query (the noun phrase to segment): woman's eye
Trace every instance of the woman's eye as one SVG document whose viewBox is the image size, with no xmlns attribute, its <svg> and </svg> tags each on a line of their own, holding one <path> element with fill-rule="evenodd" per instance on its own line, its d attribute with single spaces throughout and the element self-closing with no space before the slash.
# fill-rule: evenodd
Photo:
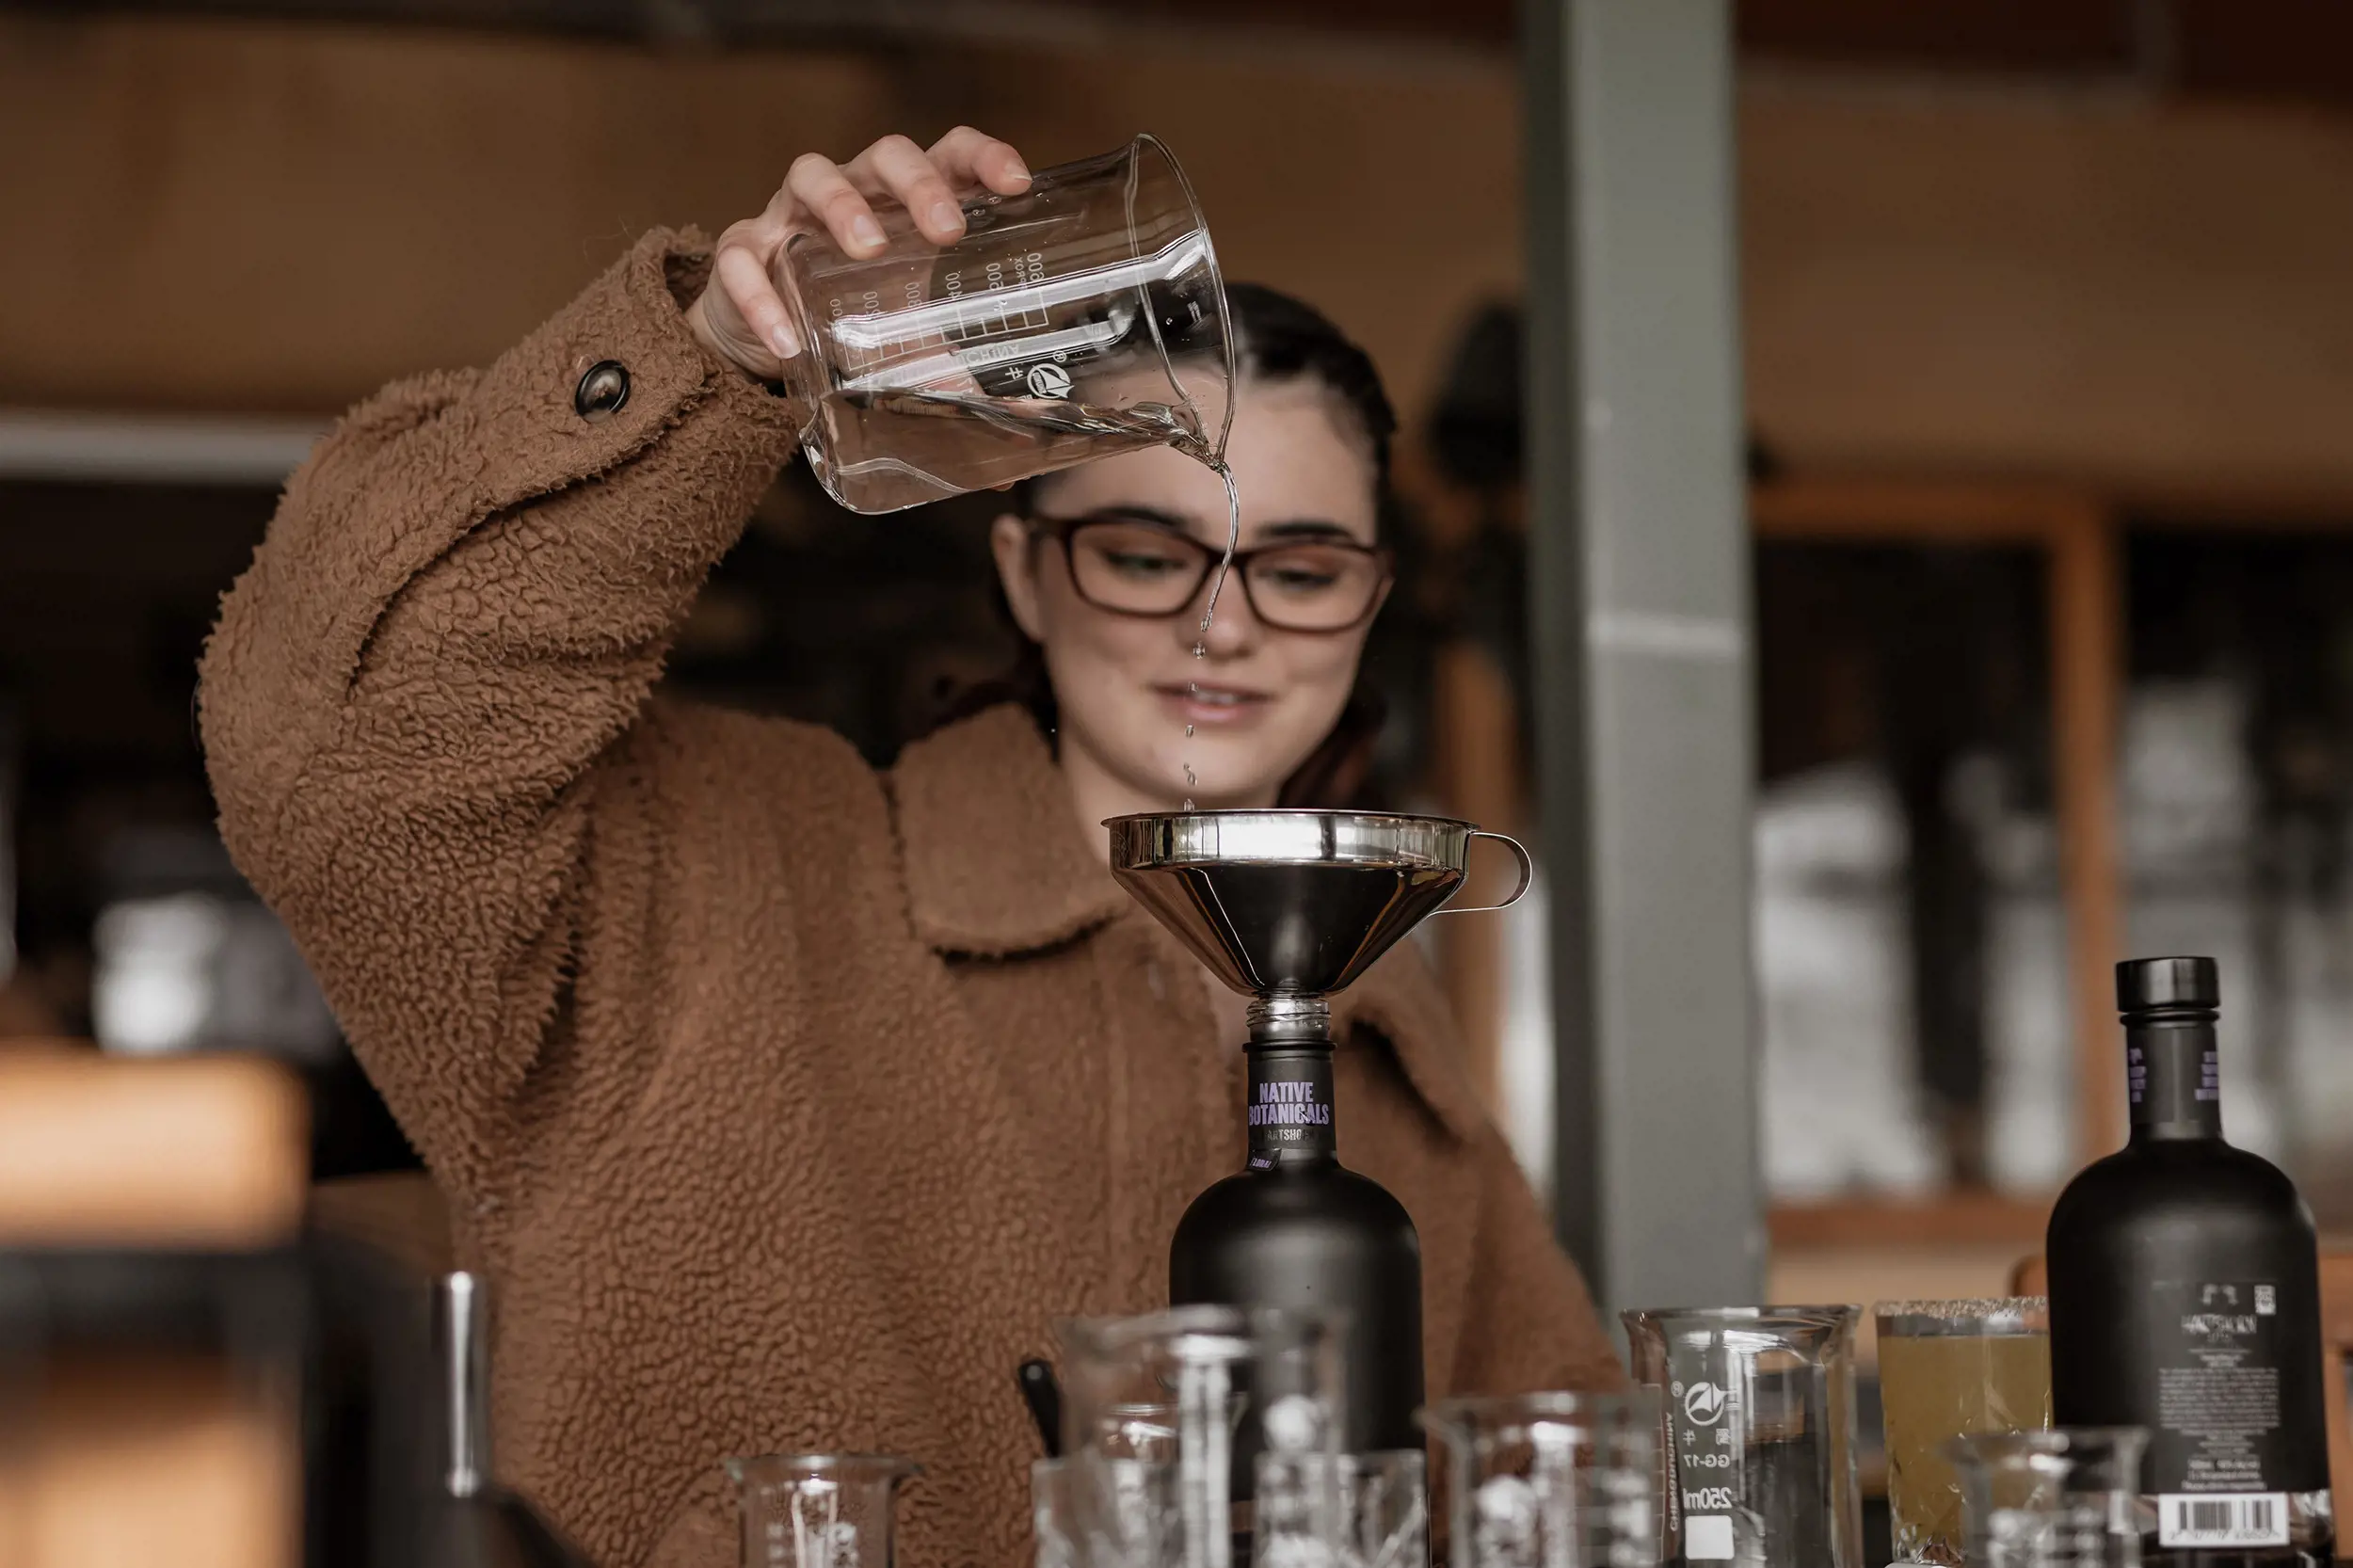
<svg viewBox="0 0 2353 1568">
<path fill-rule="evenodd" d="M 1173 575 L 1183 569 L 1183 563 L 1176 557 L 1162 552 L 1133 551 L 1106 551 L 1102 553 L 1106 564 L 1122 575 L 1142 579 L 1153 579 Z"/>
<path fill-rule="evenodd" d="M 1260 585 L 1291 594 L 1305 594 L 1328 590 L 1340 581 L 1344 568 L 1337 563 L 1310 557 L 1269 559 L 1262 562 L 1257 576 Z"/>
</svg>

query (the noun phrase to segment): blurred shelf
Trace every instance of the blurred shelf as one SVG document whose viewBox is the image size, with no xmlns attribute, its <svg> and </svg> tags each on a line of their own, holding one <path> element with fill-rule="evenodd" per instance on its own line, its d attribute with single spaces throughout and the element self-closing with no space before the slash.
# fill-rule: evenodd
<svg viewBox="0 0 2353 1568">
<path fill-rule="evenodd" d="M 1776 1204 L 1768 1210 L 1769 1236 L 1775 1250 L 1871 1247 L 1978 1247 L 2014 1243 L 2024 1252 L 2040 1249 L 2052 1200 L 2051 1196 L 2025 1196 L 1981 1192 L 1959 1192 L 1916 1199 L 1852 1198 L 1801 1205 Z"/>
<path fill-rule="evenodd" d="M 1928 480 L 1861 475 L 1819 475 L 1779 478 L 1753 485 L 1748 494 L 1753 529 L 1765 537 L 1966 543 L 2043 542 L 2075 529 L 2099 526 L 2105 514 L 2098 500 L 2079 488 L 2024 483 Z"/>
</svg>

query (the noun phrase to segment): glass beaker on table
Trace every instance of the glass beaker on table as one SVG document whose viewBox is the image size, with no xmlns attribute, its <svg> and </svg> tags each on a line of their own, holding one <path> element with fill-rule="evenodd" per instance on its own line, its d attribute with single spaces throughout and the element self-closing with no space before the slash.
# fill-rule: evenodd
<svg viewBox="0 0 2353 1568">
<path fill-rule="evenodd" d="M 2140 1568 L 2142 1537 L 2137 1491 L 2148 1433 L 2137 1428 L 2062 1428 L 2010 1433 L 1986 1433 L 1953 1439 L 1944 1449 L 1959 1477 L 1964 1522 L 1962 1559 L 1971 1568 Z"/>
<path fill-rule="evenodd" d="M 1421 1449 L 1395 1449 L 1303 1456 L 1262 1452 L 1257 1458 L 1253 1560 L 1255 1568 L 1429 1568 L 1427 1463 Z"/>
<path fill-rule="evenodd" d="M 872 257 L 849 256 L 819 223 L 804 223 L 778 252 L 774 279 L 805 348 L 784 365 L 785 391 L 808 410 L 801 440 L 813 472 L 837 502 L 859 513 L 888 512 L 1029 477 L 1117 452 L 1167 443 L 1221 467 L 1236 366 L 1229 311 L 1205 217 L 1182 169 L 1158 138 L 1141 135 L 1121 150 L 1039 171 L 1021 195 L 984 194 L 963 201 L 967 232 L 952 245 L 935 247 L 895 202 L 874 204 L 886 245 Z"/>
<path fill-rule="evenodd" d="M 1445 1400 L 1422 1413 L 1422 1424 L 1444 1445 L 1449 1557 L 1453 1568 L 1655 1568 L 1661 1553 L 1661 1404 L 1653 1390 L 1612 1395 L 1555 1392 Z"/>
<path fill-rule="evenodd" d="M 1964 1560 L 1964 1539 L 1961 1485 L 1947 1450 L 1956 1437 L 2041 1431 L 2052 1423 L 2047 1303 L 2038 1296 L 1975 1300 L 1883 1302 L 1875 1307 L 1894 1556 L 1900 1561 L 1955 1566 Z"/>
<path fill-rule="evenodd" d="M 920 1474 L 920 1466 L 902 1458 L 870 1454 L 807 1454 L 729 1458 L 724 1467 L 737 1488 L 742 1531 L 742 1568 L 893 1568 L 897 1492 L 902 1483 Z"/>
<path fill-rule="evenodd" d="M 1854 1448 L 1856 1417 L 1854 1334 L 1861 1309 L 1850 1304 L 1647 1310 L 1624 1312 L 1636 1382 L 1657 1389 L 1663 1400 L 1667 1473 L 1665 1560 L 1703 1568 L 1728 1562 L 1743 1568 L 1861 1568 L 1861 1512 Z"/>
<path fill-rule="evenodd" d="M 1093 1568 L 1241 1568 L 1251 1561 L 1259 1460 L 1267 1455 L 1314 1462 L 1279 1473 L 1290 1489 L 1281 1501 L 1289 1532 L 1337 1543 L 1337 1444 L 1344 1397 L 1340 1320 L 1308 1313 L 1192 1304 L 1135 1318 L 1066 1321 L 1058 1328 L 1063 1346 L 1064 1418 L 1069 1534 L 1091 1553 Z"/>
</svg>

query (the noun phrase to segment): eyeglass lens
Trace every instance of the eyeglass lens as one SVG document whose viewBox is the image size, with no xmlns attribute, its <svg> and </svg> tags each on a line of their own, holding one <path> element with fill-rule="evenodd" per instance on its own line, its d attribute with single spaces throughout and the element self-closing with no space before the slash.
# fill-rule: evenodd
<svg viewBox="0 0 2353 1568">
<path fill-rule="evenodd" d="M 1067 536 L 1074 582 L 1082 597 L 1100 607 L 1131 615 L 1173 616 L 1192 603 L 1217 556 L 1199 542 L 1147 524 L 1106 520 L 1080 525 Z M 1380 588 L 1384 572 L 1378 556 L 1359 547 L 1337 542 L 1304 540 L 1244 552 L 1238 568 L 1254 613 L 1268 625 L 1284 630 L 1315 631 L 1344 629 L 1363 617 Z"/>
</svg>

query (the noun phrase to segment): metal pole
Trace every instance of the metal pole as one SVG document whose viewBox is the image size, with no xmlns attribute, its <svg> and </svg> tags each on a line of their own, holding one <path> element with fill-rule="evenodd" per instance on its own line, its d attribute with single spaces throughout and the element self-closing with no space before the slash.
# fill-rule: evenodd
<svg viewBox="0 0 2353 1568">
<path fill-rule="evenodd" d="M 1730 0 L 1522 0 L 1529 264 L 1528 377 L 1531 625 L 1541 826 L 1552 896 L 1556 1061 L 1556 1212 L 1561 1236 L 1606 1306 L 1749 1303 L 1760 1298 L 1763 1238 L 1756 1149 L 1750 858 L 1753 738 L 1737 318 L 1731 8 Z"/>
<path fill-rule="evenodd" d="M 330 425 L 323 419 L 188 415 L 135 415 L 0 408 L 0 480 L 280 487 Z"/>
</svg>

